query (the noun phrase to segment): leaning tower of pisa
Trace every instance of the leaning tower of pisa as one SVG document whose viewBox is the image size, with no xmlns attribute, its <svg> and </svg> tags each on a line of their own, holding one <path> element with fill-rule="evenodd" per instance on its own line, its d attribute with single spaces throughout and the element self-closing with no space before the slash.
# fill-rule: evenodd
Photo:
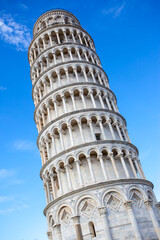
<svg viewBox="0 0 160 240">
<path fill-rule="evenodd" d="M 101 66 L 100 60 L 96 52 L 94 43 L 92 38 L 81 26 L 77 18 L 70 12 L 63 10 L 52 10 L 39 17 L 34 26 L 33 33 L 33 39 L 29 47 L 28 56 L 31 69 L 30 73 L 33 87 L 32 94 L 35 106 L 34 118 L 38 131 L 37 144 L 41 154 L 42 164 L 40 176 L 43 181 L 46 198 L 46 206 L 43 213 L 47 218 L 48 229 L 47 233 L 49 240 L 155 240 L 160 239 L 159 223 L 160 219 L 160 205 L 154 196 L 152 183 L 146 180 L 138 156 L 138 149 L 131 142 L 129 138 L 124 117 L 119 112 L 116 97 L 109 86 L 107 75 Z"/>
</svg>

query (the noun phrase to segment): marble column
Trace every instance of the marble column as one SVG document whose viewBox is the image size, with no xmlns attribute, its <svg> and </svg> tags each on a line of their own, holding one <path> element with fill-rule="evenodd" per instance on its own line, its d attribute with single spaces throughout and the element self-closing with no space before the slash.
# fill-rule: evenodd
<svg viewBox="0 0 160 240">
<path fill-rule="evenodd" d="M 91 157 L 87 157 L 87 160 L 90 172 L 92 179 L 92 180 L 95 184 L 96 181 L 93 169 L 92 164 L 91 160 L 92 162 Z"/>
<path fill-rule="evenodd" d="M 67 164 L 66 163 L 65 168 L 67 176 L 68 186 L 69 190 L 72 190 L 72 184 L 70 175 L 69 170 L 69 165 Z"/>
<path fill-rule="evenodd" d="M 115 137 L 115 136 L 112 125 L 111 126 L 111 121 L 112 120 L 108 119 L 106 121 L 109 127 L 113 140 L 117 139 Z"/>
<path fill-rule="evenodd" d="M 83 144 L 84 142 L 85 144 L 85 140 L 84 136 L 81 122 L 78 122 L 78 124 L 81 136 Z"/>
<path fill-rule="evenodd" d="M 51 174 L 49 175 L 51 180 L 52 189 L 53 197 L 53 201 L 56 197 L 56 194 L 54 180 L 54 174 L 53 173 L 49 173 Z"/>
<path fill-rule="evenodd" d="M 52 142 L 52 147 L 53 151 L 52 152 L 53 156 L 57 154 L 56 146 L 55 141 L 54 134 L 55 133 L 51 134 Z"/>
<path fill-rule="evenodd" d="M 58 44 L 62 43 L 60 41 L 60 40 L 58 32 L 56 32 L 57 40 L 58 40 Z"/>
<path fill-rule="evenodd" d="M 47 205 L 49 202 L 48 196 L 46 183 L 44 183 L 44 188 L 46 199 Z"/>
<path fill-rule="evenodd" d="M 84 185 L 81 171 L 80 166 L 80 160 L 77 159 L 75 160 L 76 164 L 77 170 L 80 183 L 81 187 L 82 186 Z"/>
<path fill-rule="evenodd" d="M 85 81 L 88 82 L 87 73 L 86 75 L 85 68 L 82 69 L 85 79 Z"/>
<path fill-rule="evenodd" d="M 74 141 L 72 132 L 71 125 L 69 123 L 67 126 L 68 128 L 71 141 L 71 146 L 74 146 Z"/>
<path fill-rule="evenodd" d="M 59 185 L 60 193 L 63 194 L 63 189 L 61 180 L 60 175 L 60 168 L 58 168 L 57 171 L 57 176 Z"/>
<path fill-rule="evenodd" d="M 76 235 L 76 240 L 83 240 L 82 229 L 81 228 L 80 221 L 80 217 L 78 216 L 73 216 L 72 219 L 75 227 Z"/>
<path fill-rule="evenodd" d="M 102 159 L 102 155 L 99 155 L 99 158 L 102 170 L 104 177 L 105 180 L 108 180 L 108 178 L 105 167 L 103 157 Z"/>
<path fill-rule="evenodd" d="M 48 231 L 47 234 L 48 239 L 51 240 L 52 240 L 52 232 Z"/>
<path fill-rule="evenodd" d="M 98 123 L 99 125 L 102 133 L 103 139 L 104 140 L 106 140 L 106 138 L 103 125 L 102 122 L 101 118 L 100 120 L 99 118 Z"/>
<path fill-rule="evenodd" d="M 157 235 L 158 239 L 160 239 L 160 226 L 156 216 L 153 210 L 152 204 L 153 206 L 153 201 L 149 199 L 145 201 L 144 202 L 147 208 L 151 218 L 155 231 Z"/>
<path fill-rule="evenodd" d="M 89 93 L 92 101 L 93 107 L 96 108 L 96 105 L 95 100 L 93 96 L 93 92 L 91 90 Z"/>
<path fill-rule="evenodd" d="M 86 105 L 83 93 L 84 92 L 80 91 L 80 96 L 82 100 L 84 107 L 85 109 L 86 107 Z"/>
<path fill-rule="evenodd" d="M 99 208 L 98 209 L 99 213 L 102 220 L 103 227 L 104 231 L 103 240 L 112 240 L 111 232 L 110 230 L 108 221 L 107 216 L 106 208 L 107 207 L 103 206 Z"/>
<path fill-rule="evenodd" d="M 61 231 L 61 225 L 59 224 L 55 224 L 53 227 L 54 235 L 55 233 L 56 240 L 62 240 Z"/>
<path fill-rule="evenodd" d="M 95 135 L 92 123 L 92 120 L 90 118 L 88 121 L 88 124 L 90 128 L 92 136 L 93 141 L 95 141 Z"/>
<path fill-rule="evenodd" d="M 108 155 L 109 159 L 110 158 L 114 171 L 116 178 L 119 179 L 120 178 L 119 175 L 116 165 L 115 160 L 113 156 L 113 154 L 111 151 Z"/>
<path fill-rule="evenodd" d="M 129 175 L 128 167 L 127 169 L 126 163 L 123 157 L 123 153 L 121 153 L 117 155 L 116 158 L 119 157 L 121 161 L 123 168 L 127 178 L 131 177 Z"/>
<path fill-rule="evenodd" d="M 74 97 L 74 93 L 72 91 L 71 93 L 71 97 L 73 105 L 74 111 L 76 110 L 76 106 Z"/>
<path fill-rule="evenodd" d="M 127 200 L 124 204 L 124 206 L 125 206 L 130 219 L 131 223 L 134 233 L 134 234 L 136 238 L 136 240 L 142 240 L 142 238 L 138 224 L 136 220 L 136 218 L 133 211 L 132 206 L 132 202 L 131 200 Z"/>
</svg>

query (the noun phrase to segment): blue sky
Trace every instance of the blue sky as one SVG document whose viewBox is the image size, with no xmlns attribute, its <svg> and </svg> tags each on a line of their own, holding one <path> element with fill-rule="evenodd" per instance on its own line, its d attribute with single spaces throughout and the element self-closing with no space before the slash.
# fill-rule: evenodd
<svg viewBox="0 0 160 240">
<path fill-rule="evenodd" d="M 31 1 L 32 0 L 17 1 L 1 0 L 0 5 L 0 67 L 1 71 L 0 84 L 0 133 L 1 131 L 0 144 L 1 159 L 0 166 L 0 240 L 47 240 L 46 231 L 46 220 L 42 212 L 45 205 L 45 196 L 42 182 L 39 177 L 39 173 L 41 166 L 41 161 L 36 145 L 37 132 L 33 117 L 34 107 L 31 95 L 31 91 L 32 87 L 30 77 L 30 71 L 27 56 L 27 50 L 32 34 L 33 25 L 37 18 L 44 12 L 53 8 L 62 8 L 71 11 L 80 20 L 82 27 L 88 31 L 93 38 L 104 69 L 109 76 L 111 88 L 117 96 L 120 112 L 127 120 L 129 134 L 132 142 L 139 148 L 141 163 L 147 179 L 153 182 L 155 187 L 155 192 L 160 202 L 160 162 L 158 150 L 160 146 L 160 113 L 159 109 L 160 103 L 160 85 L 159 81 L 160 73 L 160 1 L 156 0 L 125 0 L 104 0 L 81 1 L 61 0 L 51 1 L 47 0 Z"/>
</svg>

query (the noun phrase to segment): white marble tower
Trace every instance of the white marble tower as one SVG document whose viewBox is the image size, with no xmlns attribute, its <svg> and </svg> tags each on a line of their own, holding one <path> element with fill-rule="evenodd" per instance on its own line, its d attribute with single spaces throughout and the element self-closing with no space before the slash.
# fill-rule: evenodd
<svg viewBox="0 0 160 240">
<path fill-rule="evenodd" d="M 41 154 L 42 164 L 40 175 L 43 181 L 47 204 L 44 210 L 48 224 L 48 239 L 53 240 L 152 240 L 160 239 L 160 230 L 159 226 L 160 216 L 160 205 L 154 196 L 152 183 L 146 180 L 138 156 L 138 150 L 131 142 L 128 135 L 125 119 L 119 112 L 115 95 L 110 89 L 107 75 L 101 66 L 100 60 L 96 52 L 94 43 L 91 37 L 81 26 L 78 20 L 72 13 L 62 10 L 52 10 L 39 17 L 34 26 L 33 33 L 33 39 L 29 47 L 28 56 L 31 69 L 30 73 L 33 86 L 32 95 L 35 106 L 34 118 L 37 126 L 38 132 L 37 144 Z"/>
</svg>

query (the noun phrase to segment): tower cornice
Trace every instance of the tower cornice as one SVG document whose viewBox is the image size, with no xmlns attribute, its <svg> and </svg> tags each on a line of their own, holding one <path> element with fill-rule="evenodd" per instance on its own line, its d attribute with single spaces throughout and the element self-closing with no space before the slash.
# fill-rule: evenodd
<svg viewBox="0 0 160 240">
<path fill-rule="evenodd" d="M 56 155 L 49 160 L 43 165 L 41 169 L 40 174 L 41 180 L 42 178 L 43 171 L 45 170 L 45 169 L 50 163 L 58 158 L 59 158 L 64 155 L 67 154 L 69 155 L 72 151 L 79 150 L 80 150 L 87 146 L 90 147 L 102 145 L 112 144 L 115 145 L 115 144 L 120 145 L 129 146 L 135 150 L 138 156 L 139 154 L 139 152 L 136 146 L 131 143 L 123 141 L 117 140 L 102 140 L 97 142 L 97 141 L 85 143 L 78 146 L 75 146 L 61 152 Z"/>
<path fill-rule="evenodd" d="M 86 64 L 83 66 L 93 66 L 99 69 L 104 73 L 108 80 L 108 77 L 106 73 L 103 69 L 103 68 L 99 66 L 96 64 L 94 64 L 90 62 L 79 60 L 80 61 L 74 60 L 70 61 L 69 61 L 61 63 L 55 64 L 54 66 L 47 68 L 44 72 L 43 70 L 43 74 L 40 75 L 36 80 L 33 85 L 32 91 L 32 93 L 35 86 L 39 79 L 41 79 L 41 77 L 43 77 L 45 73 L 51 70 L 55 70 L 53 69 L 60 66 L 64 67 L 65 65 L 72 64 L 74 65 L 74 63 L 82 64 Z"/>
<path fill-rule="evenodd" d="M 53 10 L 47 11 L 40 16 L 35 23 L 33 27 L 33 36 L 34 34 L 34 33 L 36 25 L 42 21 L 44 17 L 47 17 L 52 15 L 53 14 L 61 14 L 59 15 L 64 14 L 66 14 L 72 17 L 73 18 L 80 24 L 79 20 L 76 18 L 74 14 L 73 14 L 69 11 L 61 9 L 57 9 Z"/>
<path fill-rule="evenodd" d="M 110 92 L 114 97 L 116 101 L 117 104 L 117 100 L 115 95 L 111 89 L 101 85 L 97 83 L 91 83 L 89 82 L 85 84 L 82 82 L 78 82 L 80 83 L 73 83 L 63 86 L 60 87 L 53 90 L 49 93 L 44 96 L 39 102 L 36 106 L 34 112 L 34 121 L 35 119 L 35 115 L 38 108 L 45 99 L 51 95 L 54 94 L 59 91 L 65 88 L 69 88 L 73 86 L 73 87 L 76 86 L 88 86 L 99 87 Z M 125 122 L 127 121 L 123 118 L 125 121 Z M 33 94 L 32 97 L 33 99 Z"/>
<path fill-rule="evenodd" d="M 35 40 L 38 36 L 42 34 L 47 30 L 47 31 L 53 29 L 53 28 L 62 27 L 71 27 L 77 29 L 77 28 L 87 34 L 90 38 L 95 48 L 95 45 L 93 40 L 89 33 L 84 29 L 80 26 L 76 26 L 69 24 L 56 24 L 58 25 L 54 24 L 56 25 L 49 27 L 48 28 L 41 31 L 34 36 L 29 46 L 28 51 L 28 62 L 29 60 L 29 52 L 32 45 Z M 59 45 L 58 43 L 57 46 Z"/>
<path fill-rule="evenodd" d="M 153 189 L 154 187 L 154 186 L 151 182 L 147 180 L 141 179 L 129 178 L 131 179 L 122 179 L 107 181 L 101 182 L 86 186 L 80 188 L 73 191 L 67 193 L 52 201 L 45 207 L 43 212 L 45 216 L 49 208 L 50 208 L 55 204 L 60 201 L 64 199 L 70 198 L 72 195 L 74 198 L 74 195 L 81 194 L 79 195 L 85 194 L 86 190 L 88 192 L 90 190 L 97 189 L 101 187 L 106 188 L 114 187 L 120 185 L 127 185 L 132 184 L 134 187 L 134 183 L 136 185 L 145 185 Z"/>
<path fill-rule="evenodd" d="M 99 112 L 110 113 L 114 115 L 118 116 L 123 119 L 123 120 L 125 124 L 126 125 L 127 125 L 126 122 L 125 118 L 120 114 L 111 110 L 99 108 L 89 108 L 87 109 L 83 109 L 79 110 L 66 113 L 49 122 L 39 133 L 37 139 L 37 145 L 39 149 L 39 140 L 41 136 L 45 131 L 47 129 L 55 123 L 61 120 L 64 120 L 62 119 L 69 116 L 73 116 L 79 113 L 95 112 L 93 113 Z"/>
<path fill-rule="evenodd" d="M 54 50 L 52 51 L 57 50 L 59 49 L 57 48 L 62 48 L 69 47 L 69 46 L 73 48 L 75 45 L 75 47 L 79 46 L 84 48 L 83 49 L 85 49 L 89 50 L 95 54 L 99 60 L 100 62 L 100 59 L 98 55 L 95 50 L 94 50 L 91 48 L 86 46 L 84 47 L 83 44 L 73 43 L 72 44 L 69 42 L 65 43 L 63 43 L 53 46 L 49 47 L 39 54 L 38 58 L 34 61 L 31 67 L 30 71 L 32 70 L 35 63 L 39 58 L 45 54 L 52 49 Z"/>
</svg>

